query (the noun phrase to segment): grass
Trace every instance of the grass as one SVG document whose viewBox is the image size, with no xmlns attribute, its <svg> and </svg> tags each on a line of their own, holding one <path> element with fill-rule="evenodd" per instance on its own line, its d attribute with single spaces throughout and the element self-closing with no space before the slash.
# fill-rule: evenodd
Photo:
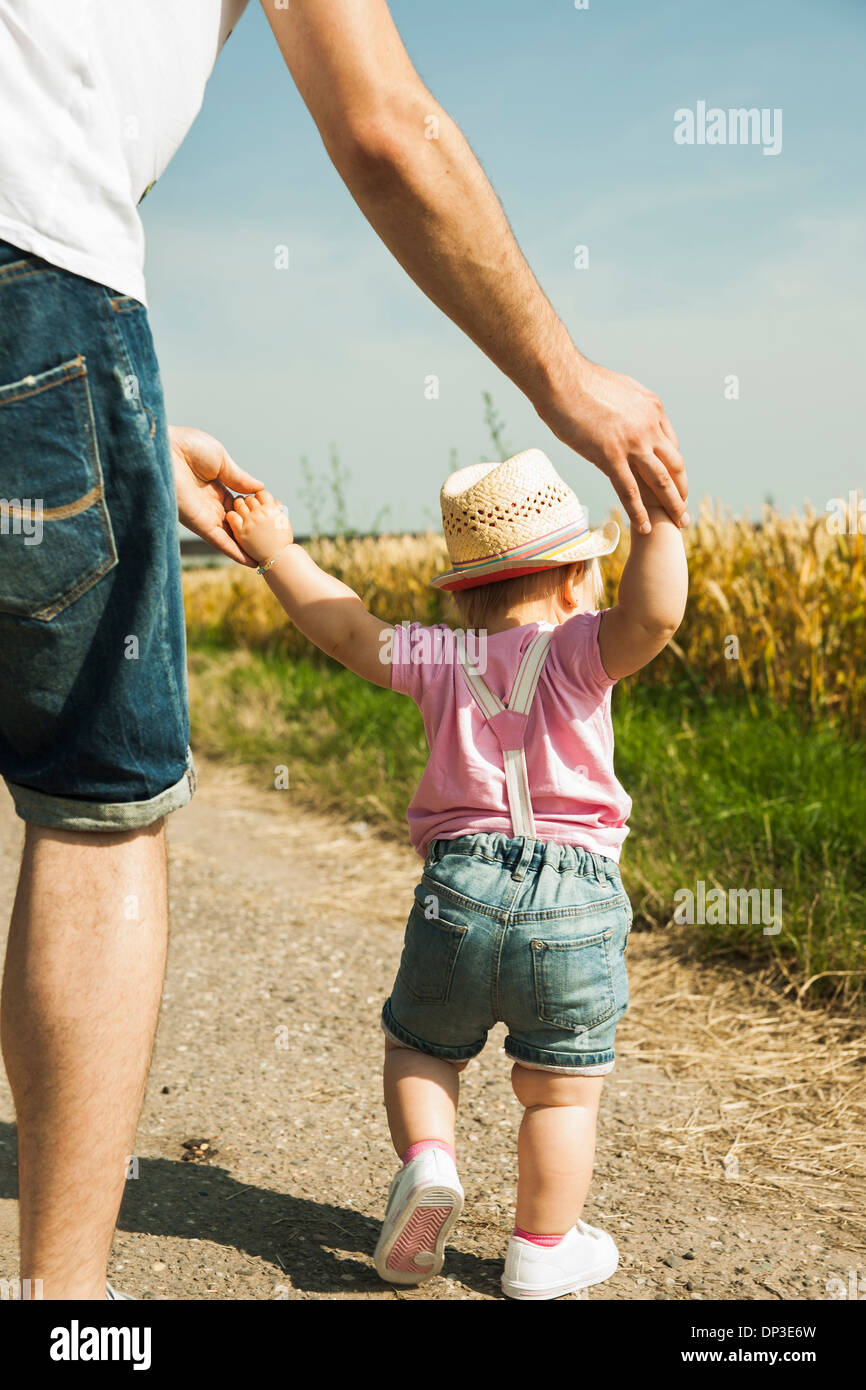
<svg viewBox="0 0 866 1390">
<path fill-rule="evenodd" d="M 796 708 L 780 708 L 765 694 L 699 693 L 685 678 L 661 686 L 627 682 L 614 695 L 617 773 L 635 803 L 622 871 L 640 923 L 674 932 L 697 953 L 727 956 L 801 998 L 831 1000 L 850 1007 L 862 998 L 866 966 L 866 850 L 862 828 L 866 817 L 866 748 L 821 722 L 809 723 Z M 246 763 L 263 787 L 272 788 L 280 767 L 287 767 L 294 797 L 406 838 L 405 811 L 427 757 L 422 721 L 412 701 L 367 684 L 330 663 L 203 637 L 200 630 L 189 646 L 193 740 L 199 750 Z M 766 936 L 761 925 L 672 926 L 676 890 L 695 887 L 699 879 L 710 887 L 782 890 L 782 931 Z"/>
<path fill-rule="evenodd" d="M 761 925 L 688 927 L 698 948 L 772 966 L 801 997 L 807 993 L 852 1002 L 862 995 L 866 968 L 866 942 L 862 927 L 866 910 L 866 846 L 862 832 L 866 801 L 866 748 L 823 725 L 806 726 L 792 713 L 763 698 L 750 707 L 729 695 L 697 701 L 689 689 L 669 691 L 625 685 L 614 695 L 618 774 L 634 800 L 631 834 L 624 853 L 624 872 L 645 918 L 661 924 L 670 920 L 675 892 L 703 880 L 707 887 L 782 890 L 782 928 L 778 935 L 765 935 Z"/>
</svg>

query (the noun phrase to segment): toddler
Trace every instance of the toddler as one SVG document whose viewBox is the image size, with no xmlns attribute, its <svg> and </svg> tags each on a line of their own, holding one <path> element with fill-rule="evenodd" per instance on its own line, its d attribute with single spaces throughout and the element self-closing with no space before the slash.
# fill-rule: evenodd
<svg viewBox="0 0 866 1390">
<path fill-rule="evenodd" d="M 454 1149 L 459 1072 L 482 1050 L 491 1025 L 504 1020 L 514 1093 L 524 1110 L 519 1132 L 516 1222 L 505 1260 L 501 1289 L 513 1299 L 554 1299 L 612 1276 L 619 1256 L 610 1235 L 580 1220 L 593 1169 L 596 1119 L 604 1077 L 614 1066 L 614 1032 L 628 1002 L 625 950 L 633 914 L 617 867 L 631 802 L 614 775 L 610 702 L 612 685 L 652 661 L 678 627 L 684 610 L 688 577 L 681 532 L 641 484 L 653 526 L 649 535 L 634 532 L 615 607 L 599 612 L 599 558 L 615 549 L 620 533 L 615 523 L 591 530 L 579 501 L 540 450 L 530 449 L 501 464 L 476 464 L 452 474 L 441 489 L 443 524 L 452 567 L 432 583 L 451 592 L 473 639 L 444 625 L 386 624 L 369 613 L 359 597 L 294 545 L 286 514 L 266 491 L 235 502 L 228 524 L 292 620 L 321 650 L 369 681 L 412 697 L 422 712 L 431 756 L 408 811 L 412 843 L 424 860 L 393 989 L 383 1008 L 385 1102 L 391 1135 L 402 1164 L 392 1183 L 374 1262 L 381 1277 L 397 1285 L 417 1285 L 441 1271 L 445 1245 L 464 1205 Z"/>
</svg>

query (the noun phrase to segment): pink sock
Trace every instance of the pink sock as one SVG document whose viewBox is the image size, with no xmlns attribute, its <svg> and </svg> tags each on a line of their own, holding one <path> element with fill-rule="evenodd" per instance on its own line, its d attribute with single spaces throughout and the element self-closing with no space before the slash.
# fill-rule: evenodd
<svg viewBox="0 0 866 1390">
<path fill-rule="evenodd" d="M 402 1156 L 402 1162 L 404 1166 L 424 1150 L 435 1148 L 443 1149 L 451 1158 L 456 1164 L 456 1154 L 454 1149 L 445 1142 L 437 1139 L 430 1139 L 417 1142 L 411 1145 Z"/>
<path fill-rule="evenodd" d="M 526 1232 L 515 1225 L 514 1232 L 514 1236 L 540 1246 L 551 1247 L 558 1245 L 564 1239 L 564 1235 L 537 1234 Z"/>
</svg>

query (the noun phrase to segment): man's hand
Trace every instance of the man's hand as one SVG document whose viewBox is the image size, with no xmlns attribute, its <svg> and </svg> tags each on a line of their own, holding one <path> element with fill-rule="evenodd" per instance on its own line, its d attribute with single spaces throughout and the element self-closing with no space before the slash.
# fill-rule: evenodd
<svg viewBox="0 0 866 1390">
<path fill-rule="evenodd" d="M 535 404 L 539 415 L 558 438 L 585 457 L 609 477 L 634 527 L 644 534 L 651 530 L 646 504 L 661 505 L 673 521 L 685 527 L 690 519 L 686 510 L 687 482 L 684 462 L 679 450 L 679 441 L 658 397 L 631 377 L 616 373 L 579 356 L 575 351 L 575 367 L 570 381 Z"/>
<path fill-rule="evenodd" d="M 179 519 L 187 527 L 217 550 L 243 565 L 254 566 L 255 562 L 240 548 L 230 532 L 225 518 L 234 506 L 234 493 L 251 493 L 263 488 L 264 484 L 247 473 L 236 464 L 217 440 L 201 430 L 185 427 L 169 427 L 169 435 L 175 472 Z"/>
<path fill-rule="evenodd" d="M 495 194 L 460 129 L 422 83 L 406 52 L 385 0 L 294 0 L 285 8 L 261 2 L 285 60 L 339 174 L 376 233 L 429 299 L 454 321 L 525 394 L 543 420 L 559 438 L 602 470 L 610 479 L 638 531 L 649 524 L 636 479 L 646 480 L 655 498 L 676 523 L 684 523 L 686 486 L 685 470 L 673 430 L 657 397 L 634 381 L 584 359 L 527 265 Z"/>
</svg>

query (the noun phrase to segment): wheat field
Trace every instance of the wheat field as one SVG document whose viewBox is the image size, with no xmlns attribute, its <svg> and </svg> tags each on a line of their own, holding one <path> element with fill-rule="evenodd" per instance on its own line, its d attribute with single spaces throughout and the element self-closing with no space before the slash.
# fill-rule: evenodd
<svg viewBox="0 0 866 1390">
<path fill-rule="evenodd" d="M 832 534 L 825 518 L 810 511 L 786 517 L 767 507 L 758 522 L 733 517 L 717 505 L 705 504 L 686 536 L 691 590 L 685 619 L 670 647 L 639 676 L 642 682 L 666 684 L 685 677 L 699 692 L 741 691 L 748 702 L 761 693 L 777 704 L 796 708 L 807 720 L 823 719 L 861 734 L 866 723 L 866 548 L 862 534 Z M 387 621 L 459 622 L 448 596 L 429 587 L 429 578 L 449 565 L 443 537 L 433 534 L 312 540 L 307 547 L 315 560 L 358 592 L 373 613 Z M 255 572 L 237 567 L 186 571 L 183 579 L 190 641 L 294 655 L 310 655 L 314 649 L 289 621 Z M 613 601 L 629 543 L 624 536 L 616 552 L 603 561 L 608 603 Z"/>
</svg>

